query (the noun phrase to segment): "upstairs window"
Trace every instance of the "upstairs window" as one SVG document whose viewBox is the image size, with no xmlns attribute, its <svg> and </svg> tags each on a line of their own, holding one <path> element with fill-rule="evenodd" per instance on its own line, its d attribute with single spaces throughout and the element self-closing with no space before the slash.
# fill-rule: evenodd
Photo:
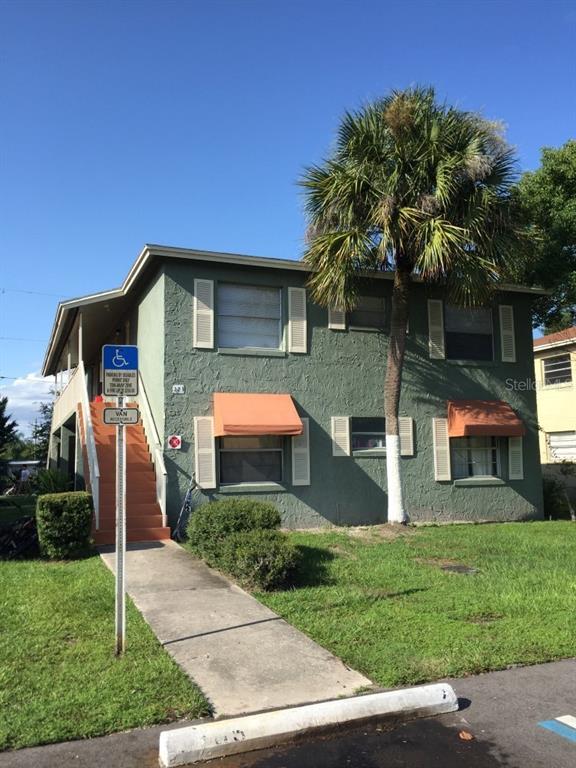
<svg viewBox="0 0 576 768">
<path fill-rule="evenodd" d="M 486 361 L 493 360 L 494 355 L 492 313 L 490 308 L 467 308 L 445 305 L 445 330 L 446 358 L 454 360 L 475 360 Z"/>
<path fill-rule="evenodd" d="M 367 453 L 384 451 L 386 445 L 385 436 L 385 419 L 378 417 L 351 417 L 351 432 L 352 450 L 354 453 L 361 452 Z"/>
<path fill-rule="evenodd" d="M 450 438 L 450 443 L 452 458 L 453 475 L 455 479 L 473 477 L 500 477 L 500 459 L 498 441 L 496 437 L 482 436 L 475 437 Z"/>
<path fill-rule="evenodd" d="M 240 349 L 244 348 L 267 349 L 280 349 L 282 342 L 281 290 L 277 288 L 231 284 L 222 283 L 218 287 L 217 303 L 218 321 L 218 346 L 222 348 Z"/>
<path fill-rule="evenodd" d="M 545 386 L 550 386 L 572 382 L 572 378 L 571 359 L 570 354 L 562 354 L 543 359 L 544 381 Z"/>
<path fill-rule="evenodd" d="M 351 328 L 380 330 L 384 327 L 385 319 L 385 299 L 382 297 L 366 296 L 360 296 L 356 307 L 349 314 L 348 323 Z"/>
</svg>

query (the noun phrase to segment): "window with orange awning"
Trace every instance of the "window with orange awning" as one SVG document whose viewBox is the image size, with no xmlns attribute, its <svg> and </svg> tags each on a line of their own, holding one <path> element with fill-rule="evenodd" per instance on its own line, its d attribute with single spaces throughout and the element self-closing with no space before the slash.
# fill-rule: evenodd
<svg viewBox="0 0 576 768">
<path fill-rule="evenodd" d="M 450 438 L 476 436 L 505 437 L 524 436 L 526 427 L 507 402 L 496 400 L 455 400 L 447 402 L 448 410 L 448 433 Z"/>
<path fill-rule="evenodd" d="M 215 436 L 285 435 L 289 436 L 302 434 L 303 426 L 291 396 L 287 394 L 249 393 L 213 393 Z"/>
</svg>

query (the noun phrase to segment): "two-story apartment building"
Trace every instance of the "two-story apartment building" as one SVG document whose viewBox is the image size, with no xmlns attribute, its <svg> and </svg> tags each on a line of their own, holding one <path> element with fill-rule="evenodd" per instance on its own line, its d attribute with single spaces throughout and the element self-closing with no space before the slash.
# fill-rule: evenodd
<svg viewBox="0 0 576 768">
<path fill-rule="evenodd" d="M 55 402 L 51 461 L 93 490 L 96 507 L 96 541 L 113 540 L 113 434 L 102 422 L 100 350 L 104 343 L 133 343 L 139 346 L 141 426 L 132 428 L 128 459 L 128 529 L 132 540 L 168 536 L 193 474 L 206 500 L 246 494 L 274 501 L 288 527 L 385 523 L 387 515 L 383 395 L 392 282 L 391 272 L 365 277 L 357 309 L 349 313 L 328 310 L 311 302 L 306 289 L 309 268 L 300 262 L 147 245 L 119 289 L 60 303 L 45 360 L 44 375 L 55 374 L 60 395 Z M 402 474 L 407 510 L 412 521 L 524 520 L 542 516 L 542 493 L 534 389 L 510 386 L 510 381 L 529 380 L 534 370 L 530 313 L 532 289 L 502 285 L 491 306 L 470 310 L 448 305 L 441 286 L 431 287 L 414 281 L 400 406 Z M 167 440 L 170 435 L 181 436 L 181 448 L 173 449 Z"/>
<path fill-rule="evenodd" d="M 534 341 L 535 377 L 537 396 L 538 417 L 540 429 L 540 451 L 542 464 L 547 465 L 569 461 L 576 462 L 576 327 L 543 336 Z"/>
</svg>

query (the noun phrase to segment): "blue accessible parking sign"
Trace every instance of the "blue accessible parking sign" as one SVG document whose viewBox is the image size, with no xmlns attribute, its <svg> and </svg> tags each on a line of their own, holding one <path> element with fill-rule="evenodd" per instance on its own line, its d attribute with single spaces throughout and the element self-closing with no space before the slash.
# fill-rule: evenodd
<svg viewBox="0 0 576 768">
<path fill-rule="evenodd" d="M 103 370 L 138 370 L 138 347 L 134 345 L 105 345 L 103 348 Z"/>
<path fill-rule="evenodd" d="M 129 396 L 138 394 L 138 347 L 134 345 L 112 345 L 102 346 L 102 361 L 104 384 L 104 396 Z"/>
</svg>

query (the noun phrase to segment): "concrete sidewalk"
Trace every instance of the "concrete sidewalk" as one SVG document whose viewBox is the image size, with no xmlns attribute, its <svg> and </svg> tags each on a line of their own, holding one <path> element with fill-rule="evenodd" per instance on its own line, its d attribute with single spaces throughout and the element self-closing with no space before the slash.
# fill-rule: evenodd
<svg viewBox="0 0 576 768">
<path fill-rule="evenodd" d="M 358 688 L 372 685 L 370 680 L 345 666 L 341 661 L 290 625 L 241 589 L 197 560 L 172 541 L 129 544 L 126 561 L 127 591 L 165 648 L 203 691 L 214 708 L 216 716 L 229 716 L 353 695 Z M 103 548 L 102 559 L 114 571 L 115 556 Z"/>
</svg>

